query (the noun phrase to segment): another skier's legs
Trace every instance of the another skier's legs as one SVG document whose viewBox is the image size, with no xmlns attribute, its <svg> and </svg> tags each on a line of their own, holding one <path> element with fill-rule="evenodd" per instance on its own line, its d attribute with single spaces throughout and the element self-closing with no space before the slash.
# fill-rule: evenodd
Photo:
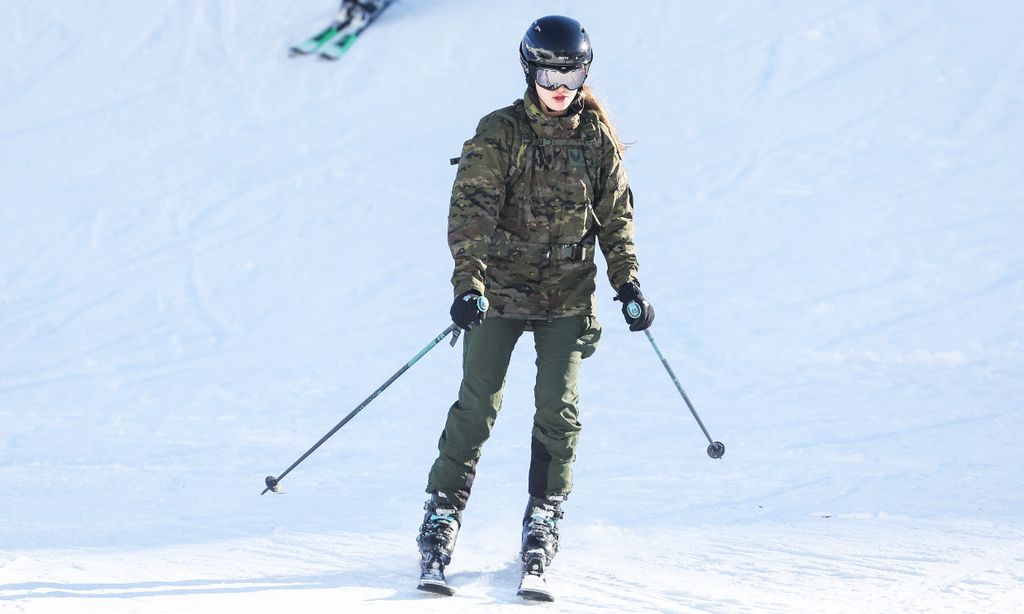
<svg viewBox="0 0 1024 614">
<path fill-rule="evenodd" d="M 383 0 L 343 0 L 339 9 L 339 20 L 351 19 L 353 24 L 357 26 L 362 24 L 369 20 L 370 15 L 380 9 L 383 4 Z"/>
</svg>

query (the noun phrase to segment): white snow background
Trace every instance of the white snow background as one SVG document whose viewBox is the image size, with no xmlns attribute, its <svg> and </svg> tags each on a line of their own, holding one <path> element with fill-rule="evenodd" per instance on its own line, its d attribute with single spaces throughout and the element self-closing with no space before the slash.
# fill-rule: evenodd
<svg viewBox="0 0 1024 614">
<path fill-rule="evenodd" d="M 533 349 L 527 336 L 514 354 L 503 412 L 486 448 L 449 576 L 459 594 L 441 599 L 414 590 L 425 475 L 459 379 L 460 351 L 440 344 L 281 483 L 286 494 L 260 496 L 265 475 L 279 473 L 449 324 L 451 262 L 444 235 L 453 168 L 448 164 L 484 114 L 523 95 L 516 45 L 532 19 L 551 12 L 573 15 L 587 25 L 596 51 L 590 83 L 603 96 L 627 141 L 643 287 L 658 313 L 652 332 L 726 457 L 717 461 L 644 336 L 628 332 L 602 274 L 598 300 L 605 336 L 583 373 L 583 435 L 551 585 L 559 597 L 551 612 L 1019 612 L 1024 604 L 1024 315 L 1024 4 L 1010 1 L 489 2 L 400 0 L 339 63 L 286 57 L 286 49 L 330 20 L 333 1 L 46 1 L 0 3 L 0 610 L 14 612 L 510 612 L 522 607 L 515 595 L 532 412 Z"/>
</svg>

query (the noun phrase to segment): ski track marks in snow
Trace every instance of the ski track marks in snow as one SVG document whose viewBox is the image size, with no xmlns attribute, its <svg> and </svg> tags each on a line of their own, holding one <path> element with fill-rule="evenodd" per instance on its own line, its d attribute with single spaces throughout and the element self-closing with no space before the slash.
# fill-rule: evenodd
<svg viewBox="0 0 1024 614">
<path fill-rule="evenodd" d="M 598 523 L 577 527 L 552 569 L 551 586 L 558 596 L 558 611 L 698 612 L 973 611 L 1006 612 L 1024 593 L 1024 554 L 1019 531 L 997 526 L 961 526 L 954 532 L 914 521 L 884 518 L 836 518 L 798 527 L 768 524 L 752 528 L 648 529 L 637 531 Z M 459 591 L 454 599 L 437 599 L 415 591 L 411 538 L 404 534 L 300 534 L 277 532 L 267 538 L 215 543 L 216 547 L 177 546 L 138 552 L 50 552 L 41 560 L 31 552 L 3 561 L 5 580 L 0 586 L 0 604 L 26 607 L 26 611 L 61 611 L 61 604 L 82 603 L 111 612 L 132 611 L 137 607 L 160 609 L 161 604 L 226 603 L 225 598 L 258 612 L 317 604 L 319 599 L 371 611 L 510 611 L 521 606 L 514 594 L 518 579 L 519 562 L 498 553 L 496 541 L 460 544 L 466 551 L 450 569 L 450 581 Z M 62 579 L 54 582 L 34 575 L 41 569 Z"/>
</svg>

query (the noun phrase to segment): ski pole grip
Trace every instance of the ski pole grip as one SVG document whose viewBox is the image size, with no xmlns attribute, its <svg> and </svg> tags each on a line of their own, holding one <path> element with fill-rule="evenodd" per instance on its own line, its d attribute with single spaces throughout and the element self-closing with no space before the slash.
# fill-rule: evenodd
<svg viewBox="0 0 1024 614">
<path fill-rule="evenodd" d="M 486 313 L 489 308 L 489 302 L 487 298 L 481 295 L 476 301 L 476 306 L 478 310 L 482 313 Z"/>
<path fill-rule="evenodd" d="M 642 309 L 638 303 L 632 300 L 626 307 L 627 315 L 631 318 L 635 319 L 639 317 L 642 313 Z"/>
</svg>

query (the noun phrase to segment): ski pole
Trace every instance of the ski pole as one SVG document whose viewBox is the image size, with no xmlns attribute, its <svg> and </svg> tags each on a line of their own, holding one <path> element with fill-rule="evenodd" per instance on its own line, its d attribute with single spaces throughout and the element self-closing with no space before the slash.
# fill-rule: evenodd
<svg viewBox="0 0 1024 614">
<path fill-rule="evenodd" d="M 345 417 L 289 467 L 278 476 L 267 476 L 265 480 L 266 488 L 261 492 L 261 496 L 271 489 L 276 493 L 280 492 L 279 482 L 375 399 L 382 392 L 439 343 L 450 333 L 454 333 L 452 341 L 453 347 L 461 331 L 457 325 L 453 323 L 430 342 L 415 356 L 410 360 Z M 478 297 L 476 306 L 481 313 L 485 313 L 490 305 L 485 297 Z"/>
<path fill-rule="evenodd" d="M 725 449 L 724 445 L 720 442 L 713 440 L 708 431 L 663 354 L 648 329 L 644 329 L 646 336 L 662 363 L 693 416 L 708 440 L 710 444 L 707 449 L 707 454 L 713 459 L 718 459 L 723 457 Z M 630 302 L 627 306 L 627 313 L 632 318 L 638 318 L 641 314 L 641 307 L 635 302 Z"/>
</svg>

